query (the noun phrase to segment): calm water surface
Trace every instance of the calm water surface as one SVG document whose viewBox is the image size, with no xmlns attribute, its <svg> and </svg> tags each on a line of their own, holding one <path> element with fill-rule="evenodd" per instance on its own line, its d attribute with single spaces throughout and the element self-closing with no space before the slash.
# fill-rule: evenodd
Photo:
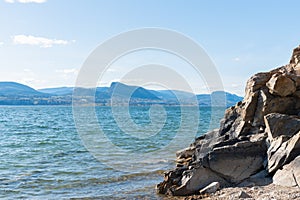
<svg viewBox="0 0 300 200">
<path fill-rule="evenodd" d="M 96 113 L 99 125 L 107 137 L 116 146 L 131 152 L 148 152 L 147 157 L 135 164 L 130 162 L 131 158 L 117 159 L 114 155 L 114 149 L 102 147 L 100 154 L 94 157 L 86 148 L 77 131 L 73 117 L 72 107 L 33 106 L 21 107 L 1 106 L 0 112 L 0 199 L 68 199 L 75 198 L 100 199 L 137 198 L 159 199 L 162 197 L 155 194 L 155 185 L 163 180 L 162 171 L 174 168 L 175 150 L 166 148 L 163 156 L 158 156 L 155 151 L 168 144 L 175 136 L 183 116 L 188 113 L 188 108 L 183 114 L 179 107 L 167 107 L 165 111 L 167 118 L 163 123 L 162 129 L 156 134 L 150 137 L 138 138 L 123 132 L 111 115 L 111 107 L 96 107 Z M 218 127 L 220 119 L 223 115 L 224 109 L 220 108 L 211 117 L 211 108 L 200 108 L 200 123 L 196 135 L 200 135 L 209 130 L 210 119 L 213 117 L 213 122 L 210 129 Z M 159 113 L 154 113 L 150 118 L 149 109 L 144 107 L 132 107 L 129 112 L 131 120 L 140 127 L 151 125 L 151 117 L 159 120 Z M 122 166 L 127 166 L 129 162 L 131 171 L 122 170 Z M 136 134 L 148 134 L 141 127 Z M 107 161 L 113 161 L 119 165 L 109 165 Z M 188 124 L 184 129 L 188 134 L 189 130 Z M 190 137 L 182 139 L 189 141 L 194 140 Z M 93 130 L 92 134 L 96 134 L 97 130 Z M 197 119 L 191 118 L 190 123 Z M 189 109 L 199 109 L 191 107 Z M 122 111 L 117 114 L 122 115 Z M 128 119 L 124 115 L 124 120 Z"/>
</svg>

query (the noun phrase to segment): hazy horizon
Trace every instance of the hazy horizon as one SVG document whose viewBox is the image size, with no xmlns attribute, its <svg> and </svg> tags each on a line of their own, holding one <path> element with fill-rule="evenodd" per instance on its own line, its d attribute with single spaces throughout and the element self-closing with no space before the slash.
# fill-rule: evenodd
<svg viewBox="0 0 300 200">
<path fill-rule="evenodd" d="M 116 83 L 121 83 L 127 85 L 127 86 L 131 86 L 142 87 L 148 90 L 160 91 L 164 91 L 168 90 L 173 91 L 185 92 L 197 95 L 204 94 L 210 94 L 214 92 L 225 92 L 233 94 L 239 96 L 244 97 L 238 94 L 234 93 L 233 93 L 229 91 L 223 90 L 224 91 L 218 90 L 214 90 L 207 93 L 195 93 L 192 91 L 187 91 L 175 89 L 159 88 L 153 88 L 141 85 L 139 85 L 127 84 L 122 82 L 118 82 Z M 34 89 L 38 91 L 41 90 L 51 89 L 62 88 L 75 88 L 75 86 L 64 86 L 50 87 L 36 88 L 31 86 L 27 84 L 19 83 Z M 113 82 L 109 83 L 111 84 L 105 86 L 101 85 L 98 85 L 97 88 L 102 87 L 110 87 Z M 5 83 L 3 82 L 12 83 L 17 83 L 19 82 L 9 81 L 0 81 L 0 83 Z M 93 87 L 79 87 L 77 88 L 93 89 Z"/>
</svg>

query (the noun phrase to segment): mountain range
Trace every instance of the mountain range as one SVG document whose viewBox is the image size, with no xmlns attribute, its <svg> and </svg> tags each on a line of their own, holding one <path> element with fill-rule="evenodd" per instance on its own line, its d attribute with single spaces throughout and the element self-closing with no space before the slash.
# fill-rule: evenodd
<svg viewBox="0 0 300 200">
<path fill-rule="evenodd" d="M 151 90 L 141 87 L 128 85 L 118 82 L 114 82 L 108 87 L 98 87 L 94 89 L 90 88 L 61 87 L 55 88 L 48 88 L 36 90 L 28 86 L 14 82 L 0 82 L 0 105 L 71 105 L 73 101 L 85 104 L 90 104 L 95 103 L 98 105 L 110 106 L 113 101 L 113 105 L 121 105 L 130 103 L 132 105 L 163 104 L 161 105 L 195 105 L 195 103 L 201 106 L 220 106 L 226 104 L 227 107 L 233 105 L 242 100 L 242 97 L 222 91 L 216 91 L 210 94 L 201 94 L 195 95 L 191 93 L 182 91 L 172 90 Z"/>
</svg>

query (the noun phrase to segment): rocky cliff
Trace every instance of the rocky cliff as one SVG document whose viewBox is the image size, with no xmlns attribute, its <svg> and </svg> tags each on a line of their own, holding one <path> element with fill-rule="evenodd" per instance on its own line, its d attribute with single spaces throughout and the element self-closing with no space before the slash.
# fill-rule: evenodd
<svg viewBox="0 0 300 200">
<path fill-rule="evenodd" d="M 221 187 L 264 185 L 272 183 L 284 186 L 300 188 L 300 70 L 300 46 L 294 50 L 289 64 L 268 72 L 255 74 L 247 82 L 244 100 L 226 110 L 224 118 L 221 121 L 219 129 L 212 131 L 196 139 L 194 143 L 187 148 L 176 153 L 177 157 L 177 165 L 175 169 L 165 173 L 164 181 L 157 185 L 157 191 L 162 194 L 176 195 L 180 196 L 200 193 L 211 192 Z"/>
</svg>

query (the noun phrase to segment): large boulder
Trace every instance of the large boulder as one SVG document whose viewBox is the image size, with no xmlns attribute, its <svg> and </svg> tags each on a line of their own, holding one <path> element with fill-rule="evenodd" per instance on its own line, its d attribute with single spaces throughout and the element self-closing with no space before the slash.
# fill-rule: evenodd
<svg viewBox="0 0 300 200">
<path fill-rule="evenodd" d="M 222 147 L 216 148 L 208 154 L 208 166 L 212 171 L 216 172 L 226 180 L 231 183 L 237 184 L 259 171 L 263 168 L 263 163 L 265 159 L 266 155 L 266 151 L 267 147 L 266 146 L 265 141 L 262 140 L 254 142 L 249 141 L 245 141 L 239 142 L 233 145 L 224 146 Z"/>
<path fill-rule="evenodd" d="M 296 90 L 296 86 L 295 82 L 285 75 L 281 74 L 274 74 L 271 78 L 266 84 L 270 91 L 270 93 L 276 95 L 284 97 L 293 94 Z"/>
</svg>

